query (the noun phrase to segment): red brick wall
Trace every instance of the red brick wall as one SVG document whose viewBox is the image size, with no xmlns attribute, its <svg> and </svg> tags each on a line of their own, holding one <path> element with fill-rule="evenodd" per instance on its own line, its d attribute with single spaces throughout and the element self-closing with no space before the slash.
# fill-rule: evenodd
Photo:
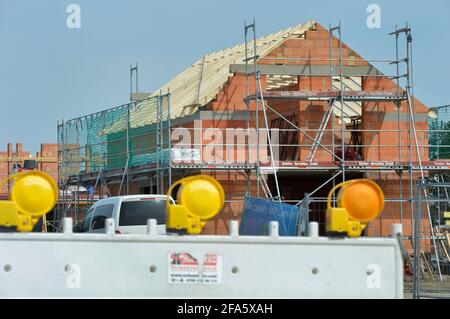
<svg viewBox="0 0 450 319">
<path fill-rule="evenodd" d="M 58 159 L 58 145 L 56 144 L 41 144 L 41 149 L 39 153 L 38 151 L 37 157 L 39 157 L 43 159 L 39 164 L 38 169 L 39 167 L 39 170 L 44 172 L 52 176 L 56 180 L 57 180 L 58 174 L 58 164 L 54 162 L 46 162 L 45 159 L 46 158 Z"/>
<path fill-rule="evenodd" d="M 246 78 L 244 74 L 236 74 L 236 75 L 229 77 L 228 81 L 225 83 L 223 88 L 220 93 L 217 94 L 215 101 L 211 102 L 207 109 L 214 111 L 243 111 L 247 110 L 246 104 L 244 99 L 246 94 Z M 249 82 L 249 91 L 252 95 L 255 91 L 255 82 L 252 77 Z M 262 75 L 260 80 L 263 91 L 266 87 L 266 76 Z M 250 105 L 250 110 L 253 111 L 256 109 L 253 101 Z"/>
<path fill-rule="evenodd" d="M 330 53 L 330 35 L 328 31 L 319 24 L 317 24 L 317 30 L 306 31 L 304 39 L 288 39 L 281 45 L 268 54 L 265 58 L 277 58 L 277 61 L 271 60 L 262 60 L 260 64 L 273 64 L 277 63 L 282 64 L 298 64 L 321 65 L 329 65 Z M 356 52 L 343 43 L 342 50 L 344 60 L 343 65 L 356 65 L 361 66 L 370 64 L 368 62 L 363 60 Z M 339 65 L 339 41 L 334 36 L 332 44 L 333 48 L 332 54 L 333 56 L 333 65 Z"/>
<path fill-rule="evenodd" d="M 399 160 L 399 151 L 398 146 L 400 141 L 402 146 L 415 145 L 414 138 L 409 141 L 408 124 L 408 106 L 406 101 L 401 103 L 400 112 L 400 122 L 397 121 L 398 109 L 394 103 L 372 102 L 367 102 L 363 103 L 362 125 L 365 131 L 363 134 L 363 144 L 369 146 L 364 148 L 364 159 L 374 161 L 386 161 L 390 160 L 395 161 Z M 363 78 L 362 89 L 368 91 L 382 91 L 395 92 L 397 88 L 396 84 L 391 80 L 384 78 Z M 416 117 L 420 116 L 426 119 L 428 110 L 426 106 L 416 99 L 414 100 L 415 108 L 414 112 Z M 424 145 L 428 144 L 428 134 L 425 132 L 418 132 L 419 144 Z M 420 121 L 416 118 L 416 130 L 428 130 L 428 121 Z M 401 154 L 402 161 L 409 159 L 409 151 L 408 147 L 401 147 Z M 428 160 L 428 147 L 421 147 L 421 154 L 422 160 Z M 418 159 L 415 149 L 413 149 L 413 161 L 417 161 Z M 401 131 L 400 138 L 397 131 L 399 127 L 399 122 Z"/>
<path fill-rule="evenodd" d="M 371 146 L 363 149 L 364 161 L 394 161 L 398 159 L 398 148 L 382 146 L 388 144 L 398 144 L 398 133 L 385 130 L 397 130 L 397 107 L 392 103 L 363 103 L 362 122 L 362 130 L 378 130 L 383 132 L 363 132 L 363 143 Z M 278 58 L 279 60 L 261 60 L 261 64 L 296 64 L 329 65 L 329 32 L 317 24 L 317 31 L 307 31 L 304 39 L 289 39 L 266 56 L 270 58 Z M 298 125 L 303 129 L 318 129 L 328 102 L 314 101 L 292 101 L 288 102 L 270 101 L 270 105 L 283 115 L 288 116 L 295 115 Z M 245 111 L 246 107 L 243 99 L 245 95 L 245 76 L 240 73 L 230 77 L 215 101 L 210 104 L 210 109 L 216 111 Z M 370 225 L 369 234 L 376 236 L 385 236 L 390 234 L 391 224 L 400 222 L 400 204 L 390 202 L 385 204 L 385 209 L 381 216 Z M 219 217 L 207 224 L 206 233 L 215 233 L 222 234 L 227 232 L 227 222 L 231 219 L 239 219 L 239 214 L 242 208 L 242 203 L 228 203 Z M 399 178 L 396 173 L 374 173 L 365 175 L 380 184 L 388 198 L 396 198 L 400 197 Z M 243 194 L 246 189 L 246 178 L 237 172 L 221 174 L 215 173 L 223 185 L 228 195 L 235 194 Z M 282 90 L 317 91 L 326 91 L 330 89 L 330 79 L 326 77 L 299 77 L 297 85 Z M 364 77 L 362 81 L 362 90 L 369 91 L 387 91 L 391 92 L 397 89 L 396 84 L 391 79 L 383 78 Z M 347 46 L 343 45 L 344 65 L 370 65 L 355 52 Z M 202 127 L 246 127 L 246 122 L 219 120 L 217 121 L 203 121 Z M 400 139 L 403 145 L 408 145 L 407 122 L 407 104 L 403 102 L 400 110 L 402 115 Z M 307 145 L 299 149 L 297 160 L 305 160 L 310 148 L 311 140 L 300 134 L 300 144 Z M 410 208 L 408 203 L 403 203 L 405 233 L 410 233 Z M 331 155 L 323 149 L 318 148 L 314 161 L 332 161 Z M 338 65 L 339 52 L 338 48 L 339 42 L 335 37 L 333 43 L 333 64 Z M 427 107 L 415 99 L 415 114 L 426 115 Z M 409 182 L 407 174 L 403 175 L 403 197 L 409 197 Z M 326 132 L 322 139 L 322 144 L 331 144 L 332 137 L 331 132 Z M 416 120 L 417 130 L 427 130 L 427 121 Z M 418 135 L 420 144 L 427 144 L 428 136 L 422 132 Z M 427 148 L 421 148 L 422 160 L 428 160 L 428 153 Z M 341 133 L 336 132 L 334 138 L 337 145 L 341 143 Z M 402 151 L 402 158 L 406 159 L 409 151 L 405 147 Z M 335 120 L 335 129 L 340 128 L 340 124 Z M 347 144 L 350 139 L 349 132 L 345 137 Z M 269 116 L 271 120 L 277 117 L 269 112 Z M 265 87 L 267 79 L 263 77 L 263 87 Z M 250 93 L 255 89 L 251 82 Z M 252 180 L 252 190 L 255 191 L 255 184 Z M 331 121 L 326 129 L 331 130 Z M 310 131 L 310 135 L 315 136 L 316 132 Z M 298 183 L 305 179 L 298 177 Z M 285 183 L 293 184 L 292 180 Z M 302 58 L 297 61 L 293 58 Z M 414 155 L 414 161 L 418 156 Z M 287 186 L 282 183 L 281 187 Z"/>
<path fill-rule="evenodd" d="M 14 151 L 11 143 L 7 145 L 7 150 L 0 153 L 0 180 L 3 180 L 13 173 L 13 165 L 16 162 L 12 158 L 29 159 L 39 159 L 38 164 L 38 170 L 45 172 L 52 176 L 57 183 L 58 170 L 57 155 L 57 144 L 41 144 L 41 150 L 36 155 L 36 157 L 30 157 L 31 153 L 23 150 L 22 145 L 23 144 L 17 143 Z M 0 198 L 4 199 L 8 198 L 8 183 L 7 183 L 0 188 Z M 23 160 L 17 162 L 23 167 Z"/>
</svg>

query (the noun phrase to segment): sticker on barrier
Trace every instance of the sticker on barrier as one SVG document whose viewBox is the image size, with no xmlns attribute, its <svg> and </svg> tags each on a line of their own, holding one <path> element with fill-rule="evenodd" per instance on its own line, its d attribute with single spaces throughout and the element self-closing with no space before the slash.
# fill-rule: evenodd
<svg viewBox="0 0 450 319">
<path fill-rule="evenodd" d="M 204 255 L 184 252 L 170 252 L 168 255 L 168 282 L 174 284 L 220 284 L 222 281 L 222 256 L 214 253 L 208 253 Z"/>
</svg>

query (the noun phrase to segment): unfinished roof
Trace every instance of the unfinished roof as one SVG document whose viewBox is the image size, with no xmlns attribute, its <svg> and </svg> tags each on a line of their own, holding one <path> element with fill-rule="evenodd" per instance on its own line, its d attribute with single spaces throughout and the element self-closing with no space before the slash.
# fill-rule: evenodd
<svg viewBox="0 0 450 319">
<path fill-rule="evenodd" d="M 245 52 L 245 44 L 241 44 L 234 47 L 215 52 L 206 55 L 152 94 L 153 97 L 163 93 L 170 92 L 170 114 L 172 119 L 193 114 L 197 111 L 199 106 L 204 105 L 213 100 L 220 91 L 230 75 L 230 65 L 243 63 Z M 305 32 L 314 26 L 314 20 L 309 22 L 277 32 L 261 38 L 257 39 L 257 53 L 262 57 L 268 54 L 286 40 L 296 38 L 302 38 Z M 139 111 L 133 112 L 130 115 L 133 127 L 147 125 L 155 122 L 156 114 L 156 108 L 151 108 L 155 114 L 146 114 L 142 116 Z M 146 101 L 138 103 L 144 105 L 151 102 Z M 249 46 L 253 48 L 253 40 Z"/>
<path fill-rule="evenodd" d="M 164 93 L 170 90 L 171 96 L 171 116 L 174 118 L 191 114 L 195 112 L 198 105 L 204 105 L 213 100 L 220 91 L 230 75 L 230 65 L 243 63 L 245 52 L 245 44 L 241 44 L 234 47 L 208 54 L 172 80 L 164 85 L 152 95 L 157 95 L 161 91 Z M 305 31 L 313 27 L 315 22 L 311 20 L 310 22 L 283 30 L 258 39 L 256 44 L 258 54 L 262 57 L 269 53 L 288 38 L 299 38 L 303 36 Z M 250 47 L 254 46 L 252 42 Z"/>
<path fill-rule="evenodd" d="M 200 106 L 205 105 L 214 100 L 232 74 L 229 67 L 243 64 L 245 55 L 245 44 L 241 44 L 234 47 L 208 54 L 153 93 L 151 97 L 170 92 L 170 118 L 174 119 L 194 114 Z M 316 21 L 310 21 L 257 39 L 256 45 L 258 54 L 262 59 L 289 39 L 304 39 L 306 31 L 315 29 Z M 130 122 L 132 128 L 153 124 L 157 121 L 156 108 L 156 99 L 148 99 L 137 103 L 135 107 L 130 109 Z M 268 90 L 275 89 L 288 85 L 297 80 L 297 76 L 283 75 L 273 75 L 268 77 Z M 345 102 L 343 111 L 345 123 L 350 123 L 352 117 L 361 115 L 361 102 Z M 344 79 L 344 90 L 361 90 L 361 79 L 357 77 L 349 77 Z M 333 110 L 337 118 L 341 117 L 341 104 L 336 101 Z M 117 123 L 105 132 L 110 133 L 123 129 L 123 125 Z M 340 85 L 339 78 L 334 76 L 333 83 L 333 90 L 338 90 Z M 249 56 L 253 56 L 253 40 L 249 44 Z M 163 118 L 168 118 L 167 109 L 163 106 Z"/>
</svg>

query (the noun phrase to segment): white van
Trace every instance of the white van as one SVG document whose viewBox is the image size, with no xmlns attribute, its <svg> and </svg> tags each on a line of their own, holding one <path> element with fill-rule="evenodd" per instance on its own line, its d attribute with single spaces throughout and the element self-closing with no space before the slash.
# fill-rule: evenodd
<svg viewBox="0 0 450 319">
<path fill-rule="evenodd" d="M 163 195 L 130 195 L 126 196 L 113 197 L 101 200 L 95 203 L 87 212 L 82 224 L 79 227 L 79 231 L 85 233 L 105 233 L 105 220 L 112 217 L 115 221 L 116 234 L 145 234 L 147 231 L 147 221 L 150 219 L 157 219 L 157 230 L 158 234 L 166 234 L 166 202 L 167 196 Z M 171 197 L 171 202 L 174 202 Z"/>
</svg>

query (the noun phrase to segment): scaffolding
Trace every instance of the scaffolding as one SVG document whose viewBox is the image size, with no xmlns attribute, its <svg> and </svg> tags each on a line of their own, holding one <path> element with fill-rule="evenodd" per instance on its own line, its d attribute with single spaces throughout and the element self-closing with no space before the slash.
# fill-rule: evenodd
<svg viewBox="0 0 450 319">
<path fill-rule="evenodd" d="M 80 222 L 84 216 L 85 208 L 95 201 L 111 194 L 109 187 L 115 187 L 118 195 L 130 194 L 130 181 L 142 178 L 148 179 L 153 190 L 160 194 L 171 182 L 171 169 L 170 165 L 171 149 L 170 129 L 171 125 L 170 112 L 170 93 L 134 102 L 64 122 L 58 122 L 58 183 L 60 191 L 60 197 L 54 222 L 58 230 L 63 217 L 72 217 L 76 222 Z"/>
<path fill-rule="evenodd" d="M 186 125 L 187 121 L 170 118 L 170 94 L 154 96 L 141 102 L 135 102 L 58 124 L 59 164 L 59 184 L 61 195 L 55 222 L 66 216 L 72 216 L 76 222 L 81 221 L 86 205 L 111 194 L 127 194 L 139 192 L 136 185 L 143 181 L 150 186 L 142 191 L 163 194 L 174 178 L 202 172 L 239 172 L 245 176 L 245 191 L 227 196 L 227 203 L 242 203 L 245 196 L 254 195 L 309 208 L 313 220 L 325 225 L 325 200 L 324 191 L 339 182 L 372 174 L 390 174 L 398 178 L 398 197 L 386 196 L 387 203 L 397 203 L 401 221 L 412 219 L 415 206 L 414 181 L 436 171 L 445 173 L 450 170 L 450 161 L 444 161 L 447 145 L 441 143 L 450 131 L 450 127 L 417 128 L 414 110 L 412 47 L 411 27 L 407 26 L 394 31 L 396 53 L 394 60 L 364 60 L 358 57 L 350 61 L 343 56 L 342 25 L 329 26 L 330 55 L 327 59 L 299 57 L 295 58 L 259 56 L 257 50 L 256 25 L 254 20 L 252 24 L 244 24 L 244 50 L 243 55 L 245 82 L 246 125 L 248 130 L 255 128 L 258 141 L 267 136 L 269 162 L 260 163 L 260 144 L 250 145 L 249 141 L 231 146 L 244 148 L 245 158 L 242 162 L 203 161 L 202 153 L 207 145 L 203 138 L 194 140 L 192 153 L 196 160 L 183 162 L 174 160 L 187 154 L 175 154 L 172 136 L 175 129 L 183 127 L 193 133 L 204 132 L 207 128 Z M 329 91 L 301 91 L 277 87 L 273 89 L 264 88 L 261 77 L 270 78 L 275 83 L 278 75 L 266 66 L 269 61 L 275 66 L 299 63 L 321 63 L 325 69 L 316 68 L 300 75 L 305 78 L 326 77 L 330 82 Z M 373 129 L 361 128 L 362 118 L 361 114 L 364 103 L 382 103 L 391 102 L 397 107 L 396 118 L 397 127 L 390 129 Z M 306 127 L 278 109 L 277 103 L 307 101 L 325 104 L 321 119 L 314 128 Z M 319 177 L 316 184 L 306 185 L 304 193 L 287 196 L 280 179 L 294 178 L 298 181 L 305 177 Z M 385 75 L 377 72 L 363 73 L 350 72 L 348 66 L 350 62 L 356 65 L 362 61 L 394 66 L 393 75 Z M 363 91 L 362 77 L 389 78 L 397 83 L 395 90 L 377 91 Z M 366 143 L 361 137 L 365 134 L 380 136 L 385 133 L 397 134 L 398 141 L 381 141 L 377 144 Z M 374 153 L 386 148 L 394 154 L 389 160 L 371 160 L 364 157 L 370 148 Z M 201 66 L 194 105 L 198 106 L 205 58 Z M 432 213 L 424 193 L 423 201 L 430 221 Z M 405 38 L 405 57 L 401 57 L 400 40 Z M 405 232 L 405 239 L 412 243 L 412 228 Z M 277 132 L 280 136 L 279 142 L 274 142 L 271 137 Z M 255 147 L 256 159 L 252 160 L 250 155 Z M 296 82 L 287 76 L 286 85 Z M 274 150 L 279 148 L 280 158 L 276 158 Z M 384 235 L 381 231 L 373 231 L 371 235 Z M 401 113 L 402 104 L 406 106 L 406 113 Z M 402 136 L 405 131 L 408 137 L 406 141 Z M 406 129 L 400 125 L 407 121 Z M 425 158 L 429 151 L 431 160 Z M 371 224 L 373 230 L 379 225 Z M 433 232 L 429 238 L 436 238 Z M 425 141 L 428 135 L 431 141 Z"/>
<path fill-rule="evenodd" d="M 419 130 L 416 126 L 413 83 L 412 38 L 411 28 L 407 25 L 400 29 L 396 28 L 390 35 L 395 36 L 396 58 L 392 61 L 384 61 L 396 66 L 396 74 L 388 77 L 396 82 L 396 92 L 368 92 L 348 90 L 344 88 L 345 75 L 343 71 L 342 36 L 340 23 L 335 27 L 330 26 L 330 91 L 326 92 L 275 91 L 260 92 L 256 89 L 252 97 L 261 102 L 263 110 L 266 108 L 287 122 L 291 128 L 311 140 L 312 144 L 302 168 L 306 171 L 330 171 L 332 176 L 297 203 L 301 207 L 307 206 L 310 211 L 310 217 L 317 212 L 321 213 L 318 221 L 324 224 L 325 198 L 313 198 L 315 194 L 331 182 L 334 186 L 338 177 L 345 181 L 347 173 L 352 171 L 363 172 L 376 171 L 397 173 L 399 180 L 399 198 L 388 198 L 387 202 L 399 202 L 401 224 L 404 220 L 404 202 L 410 203 L 411 234 L 403 239 L 410 240 L 414 254 L 410 261 L 414 270 L 413 279 L 413 296 L 417 298 L 428 295 L 421 295 L 420 284 L 420 271 L 423 261 L 427 266 L 428 272 L 441 283 L 446 279 L 441 268 L 444 267 L 447 276 L 450 263 L 448 226 L 440 224 L 446 215 L 450 226 L 450 212 L 442 213 L 442 202 L 448 208 L 450 201 L 446 181 L 449 162 L 442 163 L 422 160 L 422 149 L 428 149 L 430 158 L 434 160 L 445 159 L 449 152 L 443 151 L 448 149 L 448 121 L 430 121 L 431 130 Z M 348 160 L 346 148 L 362 149 L 373 145 L 363 145 L 361 139 L 355 138 L 356 133 L 365 131 L 357 129 L 357 125 L 352 127 L 350 143 L 345 143 L 345 135 L 349 128 L 345 119 L 355 122 L 353 117 L 349 119 L 343 108 L 347 102 L 368 102 L 392 102 L 397 106 L 398 162 L 371 166 L 368 162 Z M 274 108 L 265 104 L 265 100 L 304 101 L 318 100 L 328 102 L 317 131 L 311 134 L 306 130 L 299 127 Z M 338 32 L 339 54 L 339 70 L 338 77 L 339 87 L 333 92 L 333 31 Z M 311 166 L 318 148 L 321 148 L 332 155 L 335 164 L 328 167 Z M 406 102 L 408 117 L 408 142 L 402 146 L 402 134 L 400 107 L 402 102 Z M 340 128 L 340 153 L 337 152 L 337 145 L 334 139 L 337 131 L 334 127 L 336 114 L 339 118 Z M 332 125 L 331 131 L 332 145 L 323 145 L 322 140 L 330 120 Z M 404 34 L 406 42 L 406 57 L 399 58 L 399 37 Z M 408 199 L 403 197 L 403 172 L 408 173 L 409 187 Z M 432 289 L 431 294 L 450 296 L 450 289 L 448 285 L 444 290 Z M 260 77 L 256 67 L 254 73 L 250 73 L 246 66 L 246 77 L 255 76 L 255 82 L 260 83 Z M 419 143 L 419 133 L 423 136 L 430 133 L 430 140 L 426 145 Z M 431 110 L 438 119 L 437 111 L 447 113 L 448 105 Z M 437 173 L 433 184 L 428 181 L 428 175 Z M 408 149 L 406 162 L 402 156 L 404 146 Z M 418 187 L 414 189 L 415 174 L 419 174 Z M 288 168 L 295 173 L 300 167 L 295 164 Z M 421 242 L 425 242 L 425 251 L 421 250 Z M 405 89 L 401 90 L 401 80 L 403 80 Z M 274 176 L 278 189 L 278 182 L 276 172 Z M 391 147 L 396 145 L 377 145 L 383 147 Z M 275 169 L 280 172 L 284 167 L 280 166 Z M 280 147 L 289 147 L 293 145 L 280 145 Z M 261 171 L 257 163 L 256 172 Z M 297 145 L 302 148 L 308 145 Z M 378 134 L 385 132 L 380 130 Z"/>
<path fill-rule="evenodd" d="M 437 172 L 424 180 L 421 179 L 416 182 L 415 195 L 415 206 L 413 222 L 413 253 L 410 262 L 413 272 L 412 288 L 413 298 L 417 299 L 424 298 L 450 298 L 450 286 L 449 282 L 450 270 L 450 200 L 449 196 L 450 180 L 448 177 Z M 431 214 L 431 221 L 428 220 L 428 211 L 423 203 L 428 203 Z M 424 199 L 424 194 L 428 195 Z"/>
<path fill-rule="evenodd" d="M 329 64 L 330 90 L 326 92 L 319 91 L 315 92 L 293 91 L 268 91 L 262 92 L 258 61 L 267 59 L 259 57 L 256 51 L 256 36 L 254 36 L 253 57 L 247 57 L 247 31 L 252 30 L 255 34 L 255 21 L 252 25 L 245 26 L 246 44 L 245 54 L 247 93 L 249 79 L 254 76 L 255 90 L 253 95 L 247 94 L 246 101 L 250 119 L 249 101 L 254 100 L 256 105 L 255 119 L 258 135 L 260 131 L 258 118 L 259 112 L 258 103 L 262 104 L 264 118 L 267 122 L 266 109 L 279 118 L 285 121 L 292 129 L 281 129 L 285 132 L 293 132 L 303 134 L 312 144 L 304 163 L 283 163 L 279 166 L 265 167 L 260 167 L 259 160 L 256 161 L 256 177 L 258 186 L 260 182 L 261 170 L 267 174 L 273 169 L 273 174 L 278 189 L 277 171 L 330 171 L 332 177 L 311 192 L 308 196 L 313 195 L 330 183 L 334 186 L 338 177 L 344 182 L 348 171 L 363 172 L 372 171 L 395 172 L 400 176 L 400 195 L 401 215 L 403 215 L 403 196 L 402 175 L 405 170 L 409 173 L 410 187 L 410 195 L 407 201 L 412 205 L 413 186 L 412 181 L 414 172 L 419 172 L 424 177 L 422 161 L 419 148 L 427 146 L 418 144 L 417 134 L 419 133 L 415 126 L 412 97 L 412 42 L 411 29 L 407 26 L 401 29 L 397 29 L 390 35 L 395 35 L 396 43 L 396 60 L 376 60 L 372 62 L 388 63 L 396 65 L 396 74 L 392 76 L 384 76 L 397 81 L 397 88 L 395 92 L 372 92 L 356 91 L 346 84 L 346 80 L 354 81 L 350 75 L 344 73 L 341 23 L 334 27 L 329 25 L 329 39 L 330 47 Z M 351 117 L 346 113 L 346 109 L 351 109 L 348 103 L 361 103 L 363 102 L 392 102 L 397 105 L 398 115 L 398 148 L 399 159 L 397 163 L 384 163 L 374 165 L 363 161 L 348 160 L 346 148 L 363 149 L 372 145 L 363 145 L 358 135 L 369 130 L 358 130 L 358 125 L 354 125 L 352 130 L 348 130 L 348 122 L 356 123 L 361 120 L 361 114 Z M 328 106 L 317 129 L 310 130 L 299 127 L 288 118 L 266 103 L 273 100 L 280 101 L 327 101 Z M 410 143 L 407 143 L 409 158 L 409 162 L 402 162 L 402 147 L 400 135 L 400 106 L 403 101 L 407 101 L 408 109 L 408 130 Z M 319 148 L 329 153 L 332 158 L 326 165 L 318 165 L 313 161 Z M 399 59 L 399 38 L 401 34 L 405 34 L 407 57 Z M 338 35 L 338 44 L 339 56 L 335 60 L 333 56 L 333 41 L 335 31 Z M 321 141 L 325 133 L 331 134 L 332 140 L 331 145 L 326 145 Z M 345 143 L 345 133 L 350 133 L 355 144 Z M 324 61 L 319 59 L 303 58 L 297 58 L 298 61 L 306 60 L 310 63 L 314 61 Z M 335 137 L 339 132 L 341 137 L 339 147 L 335 141 Z M 404 74 L 400 74 L 402 62 L 407 70 Z M 405 90 L 400 89 L 401 79 L 405 80 Z M 413 152 L 417 152 L 418 160 L 413 162 Z M 254 63 L 252 72 L 248 64 L 251 59 Z M 282 63 L 289 60 L 283 57 L 276 62 Z M 297 144 L 296 147 L 307 147 L 309 144 Z M 322 199 L 308 198 L 311 203 Z M 380 131 L 370 130 L 378 135 L 386 130 Z M 336 118 L 341 125 L 335 129 Z M 391 147 L 395 145 L 378 145 L 378 147 Z M 294 146 L 281 144 L 277 147 L 289 147 Z M 415 151 L 411 149 L 414 145 L 411 141 L 415 141 Z M 331 122 L 331 130 L 326 129 Z M 335 71 L 336 62 L 339 70 Z M 312 74 L 307 76 L 313 77 L 318 75 Z M 302 199 L 296 205 L 302 204 Z"/>
</svg>

